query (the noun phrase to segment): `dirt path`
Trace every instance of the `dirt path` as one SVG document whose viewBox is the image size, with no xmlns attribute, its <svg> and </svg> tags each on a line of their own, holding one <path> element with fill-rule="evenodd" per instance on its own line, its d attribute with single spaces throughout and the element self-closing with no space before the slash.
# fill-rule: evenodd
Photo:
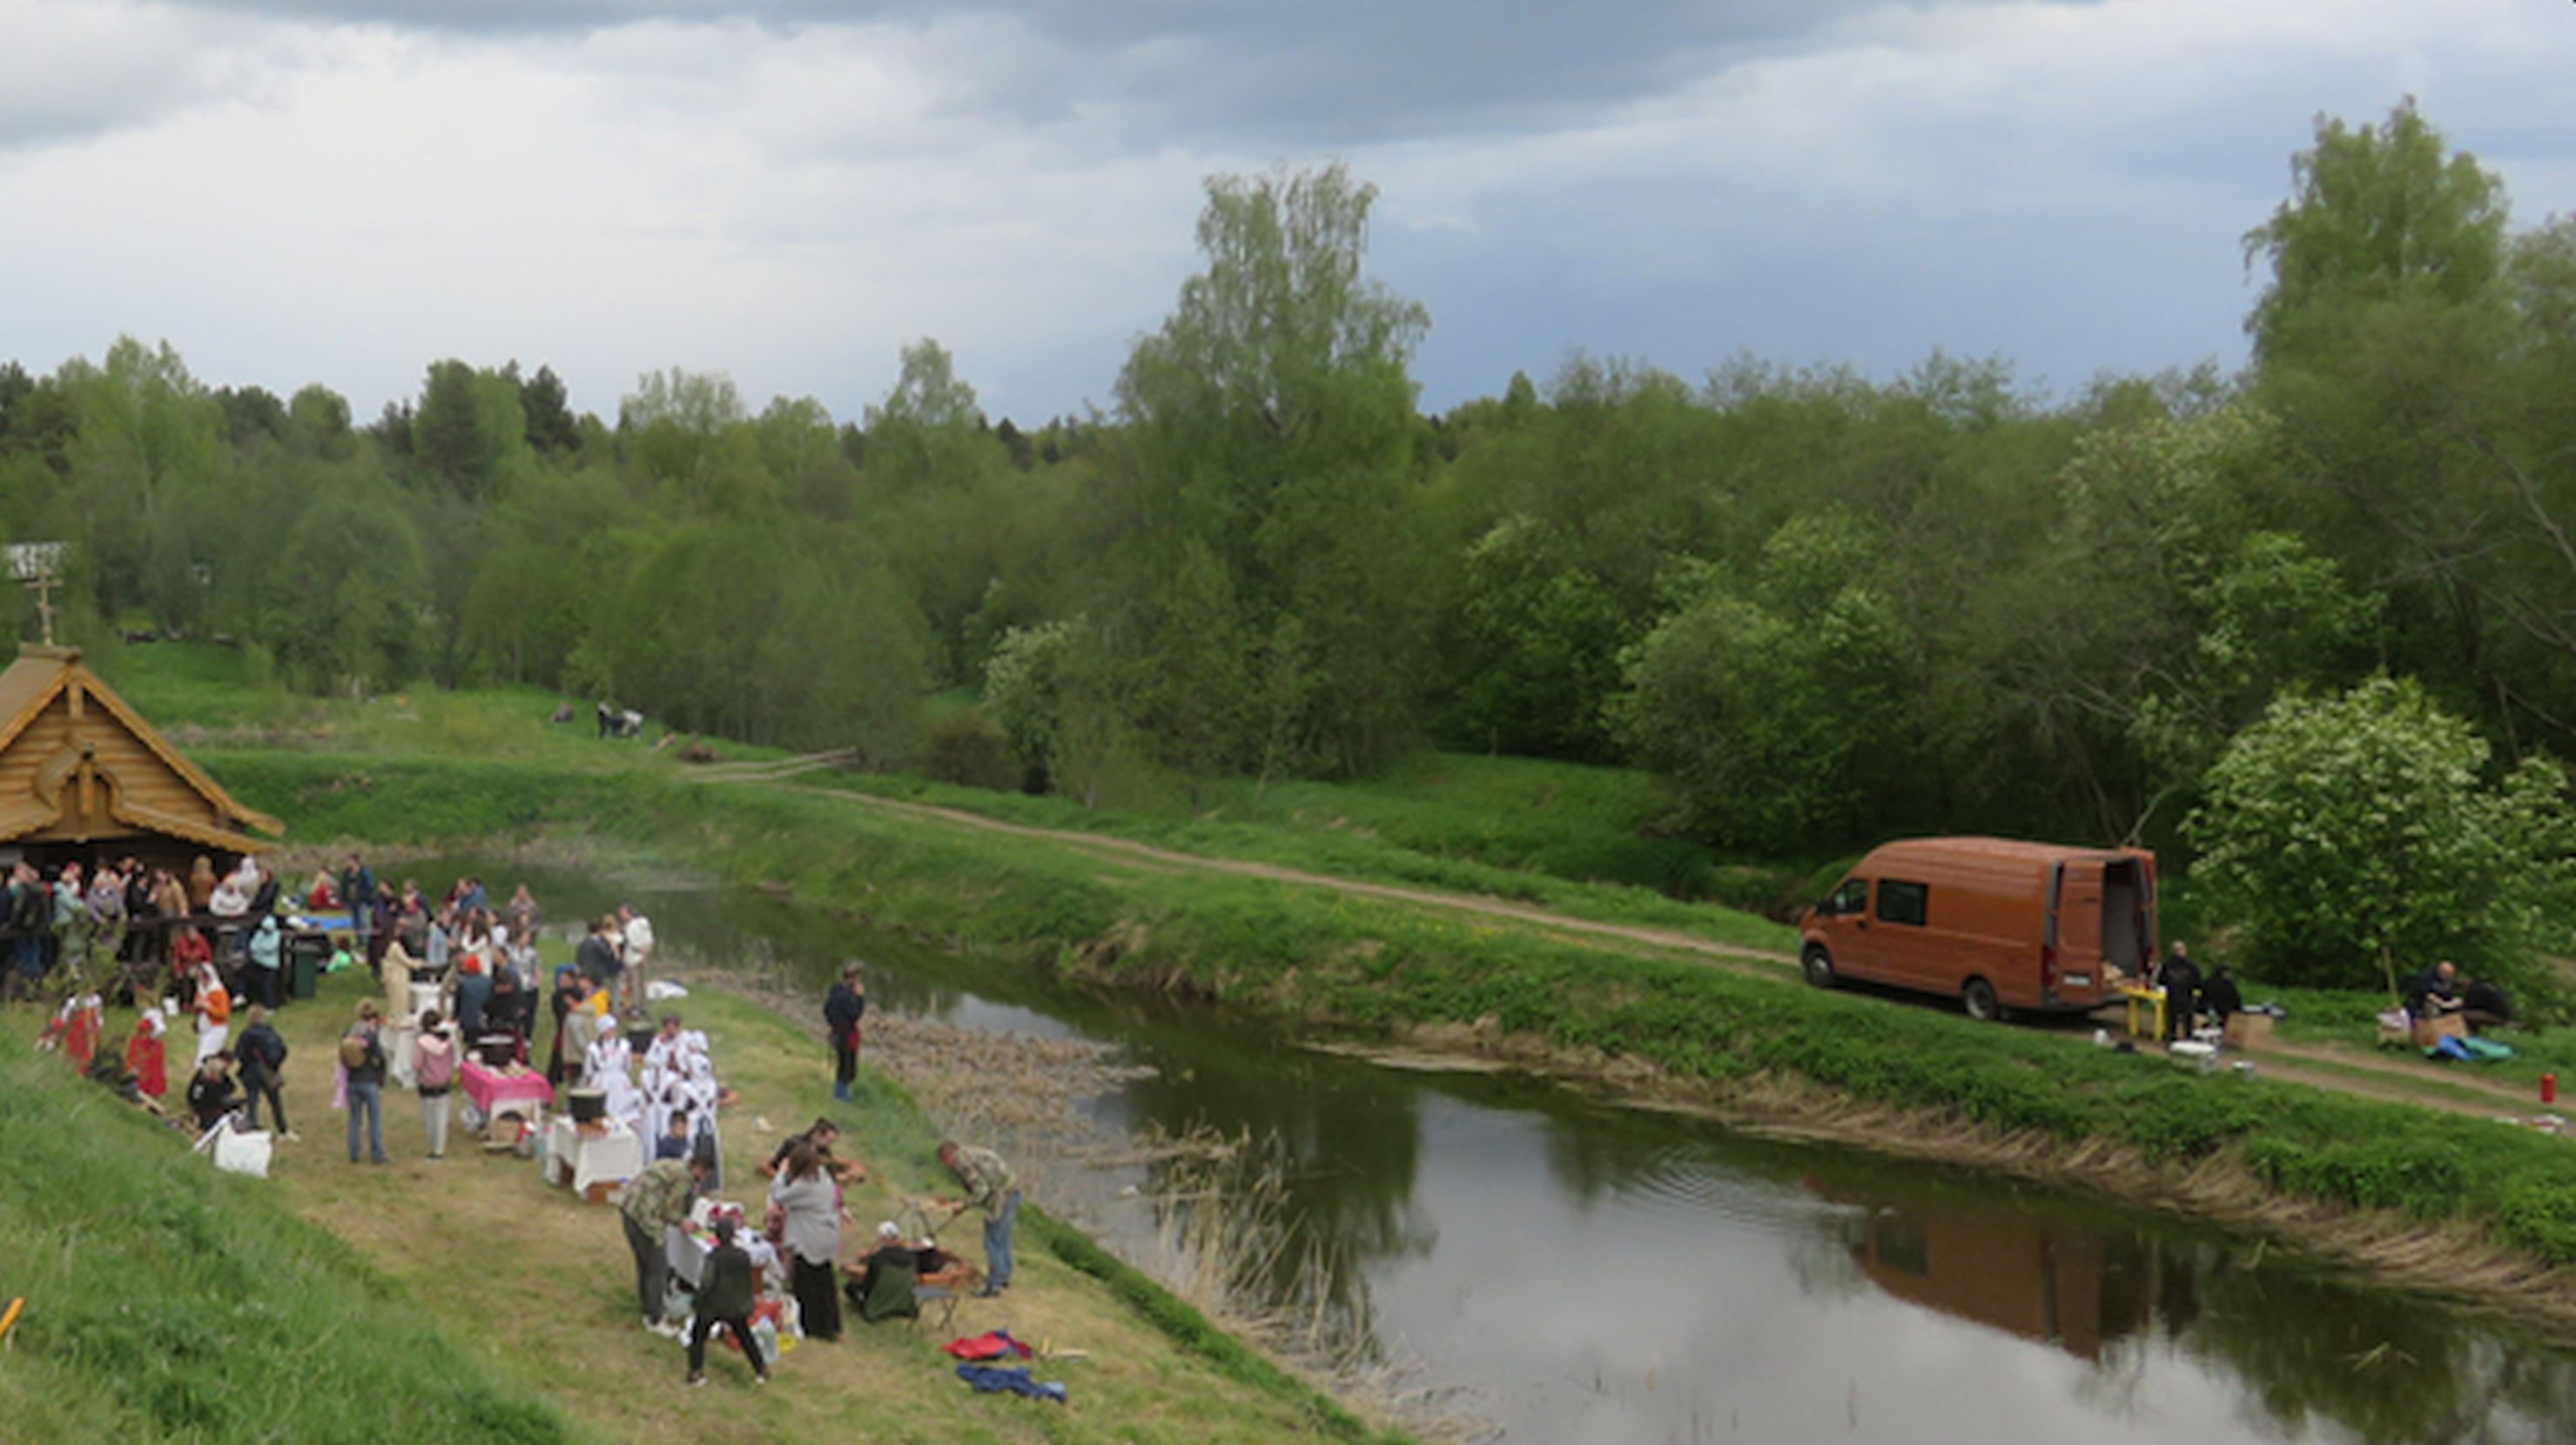
<svg viewBox="0 0 2576 1445">
<path fill-rule="evenodd" d="M 962 810 L 892 799 L 850 790 L 809 788 L 804 791 L 895 812 L 983 830 L 1052 842 L 1100 855 L 1139 860 L 1164 867 L 1269 880 L 1445 910 L 1513 920 L 1565 934 L 1614 939 L 1736 963 L 1755 962 L 1792 968 L 1796 961 L 1789 953 L 1718 942 L 1678 931 L 1589 920 L 1484 895 L 1455 894 L 1316 873 L 1277 865 L 1187 853 L 1110 836 L 1011 823 Z"/>
<path fill-rule="evenodd" d="M 1254 878 L 1390 901 L 1405 905 L 1511 921 L 1567 939 L 1633 954 L 1677 955 L 1740 973 L 1773 976 L 1796 969 L 1796 958 L 1787 952 L 1724 943 L 1673 930 L 1584 919 L 1510 900 L 1367 881 L 1265 863 L 1183 852 L 1107 835 L 1009 822 L 963 810 L 849 790 L 799 785 L 799 790 L 888 812 L 960 827 L 1049 842 L 1126 865 Z M 2520 1088 L 2408 1059 L 2332 1045 L 2275 1043 L 2249 1055 L 2272 1077 L 2317 1088 L 2479 1117 L 2536 1107 Z M 783 782 L 840 763 L 839 753 L 814 755 L 693 774 L 701 782 Z M 2460 1096 L 2462 1090 L 2489 1097 L 2492 1103 Z"/>
</svg>

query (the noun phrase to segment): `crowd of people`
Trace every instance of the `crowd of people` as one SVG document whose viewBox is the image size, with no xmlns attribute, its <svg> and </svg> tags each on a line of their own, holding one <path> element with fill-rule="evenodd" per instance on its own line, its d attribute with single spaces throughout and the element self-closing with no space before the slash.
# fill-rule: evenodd
<svg viewBox="0 0 2576 1445">
<path fill-rule="evenodd" d="M 537 1058 L 541 908 L 524 884 L 496 908 L 479 877 L 463 876 L 434 904 L 414 879 L 384 879 L 353 853 L 339 869 L 318 868 L 294 896 L 254 857 L 223 871 L 207 856 L 182 873 L 124 858 L 95 867 L 14 865 L 0 897 L 0 968 L 10 998 L 62 994 L 45 1036 L 100 1082 L 205 1136 L 236 1129 L 296 1142 L 283 1096 L 291 1052 L 272 1015 L 287 1004 L 285 919 L 340 935 L 342 966 L 369 968 L 379 997 L 361 1002 L 328 1061 L 351 1163 L 386 1164 L 385 1091 L 398 1083 L 416 1092 L 428 1159 L 447 1158 L 464 1061 L 479 1054 L 543 1068 L 551 1083 L 600 1091 L 608 1114 L 634 1130 L 650 1161 L 624 1188 L 619 1213 L 635 1256 L 645 1326 L 670 1336 L 666 1232 L 725 1186 L 722 1109 L 731 1097 L 718 1080 L 709 1036 L 667 1011 L 639 1049 L 627 1025 L 641 1014 L 655 938 L 651 920 L 631 903 L 586 922 L 571 962 L 551 971 L 554 1040 Z M 757 1226 L 719 1209 L 691 1308 L 689 1380 L 701 1382 L 709 1336 L 729 1333 L 762 1382 L 769 1366 L 752 1337 L 753 1312 L 786 1310 L 808 1340 L 840 1337 L 845 1308 L 867 1322 L 914 1313 L 924 1277 L 948 1281 L 968 1271 L 925 1215 L 909 1233 L 888 1220 L 854 1253 L 845 1253 L 846 1191 L 867 1178 L 861 1165 L 835 1155 L 840 1131 L 827 1117 L 781 1143 L 757 1171 L 767 1213 Z M 948 1141 L 937 1155 L 961 1191 L 946 1218 L 981 1212 L 986 1256 L 981 1295 L 1009 1290 L 1020 1192 L 1010 1167 L 993 1151 Z M 851 1102 L 867 998 L 859 966 L 850 964 L 832 985 L 824 1009 L 836 1100 Z M 139 1009 L 123 1051 L 103 1038 L 108 996 Z M 194 1044 L 183 1072 L 166 1057 L 172 1020 L 193 1018 Z"/>
</svg>

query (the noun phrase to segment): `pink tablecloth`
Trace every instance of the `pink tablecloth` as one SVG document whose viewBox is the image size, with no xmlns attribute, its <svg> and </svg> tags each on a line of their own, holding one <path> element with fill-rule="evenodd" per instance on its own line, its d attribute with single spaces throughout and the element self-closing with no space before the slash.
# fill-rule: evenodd
<svg viewBox="0 0 2576 1445">
<path fill-rule="evenodd" d="M 488 1119 L 508 1106 L 528 1102 L 551 1105 L 554 1090 L 541 1073 L 533 1071 L 514 1073 L 491 1069 L 476 1060 L 462 1063 L 459 1074 L 462 1091 Z"/>
</svg>

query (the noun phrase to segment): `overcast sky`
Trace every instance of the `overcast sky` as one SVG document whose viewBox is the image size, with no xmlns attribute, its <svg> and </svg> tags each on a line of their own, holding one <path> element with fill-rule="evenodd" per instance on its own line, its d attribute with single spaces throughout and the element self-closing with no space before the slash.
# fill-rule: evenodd
<svg viewBox="0 0 2576 1445">
<path fill-rule="evenodd" d="M 127 333 L 171 341 L 210 384 L 333 385 L 368 416 L 441 357 L 554 365 L 581 407 L 610 414 L 641 371 L 673 365 L 731 373 L 749 399 L 811 394 L 848 419 L 887 389 L 906 340 L 940 338 L 993 414 L 1036 420 L 1105 399 L 1133 338 L 1159 325 L 1187 273 L 1204 175 L 1340 157 L 1381 189 L 1371 267 L 1434 318 L 1417 367 L 1428 409 L 1500 391 L 1515 368 L 1545 379 L 1574 349 L 1640 358 L 1695 380 L 1736 353 L 1896 373 L 1934 350 L 2012 358 L 2023 376 L 2063 392 L 2101 372 L 2240 360 L 2249 289 L 2239 238 L 2280 199 L 2318 111 L 2372 120 L 2409 92 L 2450 139 L 2504 173 L 2523 225 L 2576 206 L 2576 5 L 2560 0 L 1961 0 L 1903 5 L 1839 0 L 1268 0 L 996 0 L 981 7 L 914 0 L 255 0 L 177 5 L 0 0 L 0 354 L 45 370 Z"/>
</svg>

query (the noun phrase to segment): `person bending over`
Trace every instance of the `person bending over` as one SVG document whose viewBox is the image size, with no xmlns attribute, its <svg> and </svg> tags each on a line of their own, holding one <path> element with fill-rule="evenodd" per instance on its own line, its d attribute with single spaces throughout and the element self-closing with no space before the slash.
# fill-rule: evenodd
<svg viewBox="0 0 2576 1445">
<path fill-rule="evenodd" d="M 713 1327 L 724 1326 L 739 1344 L 758 1384 L 768 1383 L 767 1365 L 751 1329 L 749 1317 L 754 1301 L 752 1264 L 748 1253 L 735 1242 L 736 1222 L 729 1216 L 719 1216 L 712 1227 L 716 1241 L 703 1266 L 688 1345 L 688 1385 L 703 1385 L 706 1346 Z"/>
</svg>

